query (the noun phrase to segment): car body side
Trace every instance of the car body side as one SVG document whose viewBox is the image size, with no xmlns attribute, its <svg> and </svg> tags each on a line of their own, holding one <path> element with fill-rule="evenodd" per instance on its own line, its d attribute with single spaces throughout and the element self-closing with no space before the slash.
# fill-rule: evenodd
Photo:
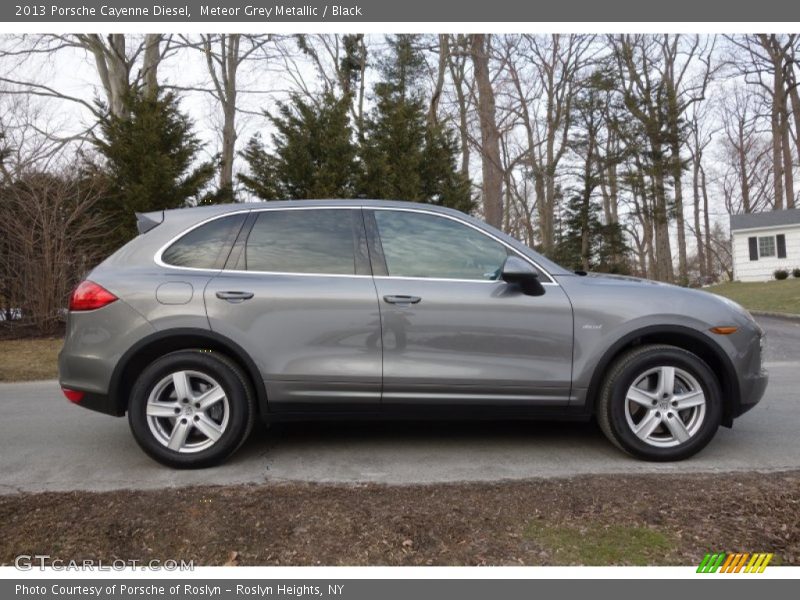
<svg viewBox="0 0 800 600">
<path fill-rule="evenodd" d="M 205 295 L 207 286 L 222 270 L 172 268 L 156 261 L 156 252 L 190 229 L 209 220 L 241 212 L 298 207 L 298 202 L 275 202 L 268 205 L 252 204 L 205 207 L 151 214 L 146 218 L 158 224 L 123 247 L 91 272 L 90 278 L 120 298 L 100 311 L 70 314 L 65 345 L 58 362 L 62 386 L 87 392 L 82 406 L 118 416 L 125 415 L 127 394 L 136 377 L 151 360 L 166 353 L 187 348 L 202 348 L 224 353 L 238 363 L 250 377 L 263 419 L 282 418 L 270 401 L 268 367 L 253 349 L 233 334 L 212 325 Z M 592 415 L 599 385 L 608 366 L 623 350 L 640 343 L 669 343 L 691 351 L 707 362 L 719 379 L 726 402 L 722 423 L 728 425 L 763 396 L 767 378 L 761 363 L 761 340 L 763 332 L 746 312 L 711 294 L 633 278 L 614 276 L 581 276 L 565 270 L 521 243 L 478 220 L 444 208 L 418 204 L 418 210 L 444 215 L 473 227 L 498 240 L 539 267 L 551 301 L 562 294 L 572 331 L 560 332 L 571 345 L 571 370 L 561 402 L 518 405 L 502 414 L 586 418 Z M 378 201 L 302 202 L 304 207 L 365 209 L 388 208 L 407 210 L 410 204 Z M 710 333 L 710 326 L 737 326 L 738 330 L 733 336 Z M 326 298 L 308 305 L 326 311 Z M 382 403 L 372 404 L 365 412 L 381 412 Z M 377 391 L 380 400 L 382 382 L 378 374 Z M 536 298 L 531 299 L 531 310 L 536 310 Z M 329 290 L 335 295 L 336 281 Z M 460 416 L 448 410 L 448 416 Z"/>
</svg>

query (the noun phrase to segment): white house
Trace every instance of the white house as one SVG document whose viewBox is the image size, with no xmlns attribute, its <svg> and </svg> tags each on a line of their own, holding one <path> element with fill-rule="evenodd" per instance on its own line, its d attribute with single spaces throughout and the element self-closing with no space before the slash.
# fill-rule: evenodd
<svg viewBox="0 0 800 600">
<path fill-rule="evenodd" d="M 755 213 L 731 215 L 730 224 L 732 239 L 732 252 L 734 280 L 743 281 L 765 281 L 774 279 L 774 272 L 779 269 L 784 269 L 790 272 L 795 268 L 800 268 L 800 209 L 789 209 Z"/>
</svg>

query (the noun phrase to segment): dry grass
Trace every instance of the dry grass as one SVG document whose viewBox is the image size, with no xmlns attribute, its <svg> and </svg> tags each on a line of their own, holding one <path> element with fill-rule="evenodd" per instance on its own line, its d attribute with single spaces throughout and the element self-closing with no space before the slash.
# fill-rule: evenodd
<svg viewBox="0 0 800 600">
<path fill-rule="evenodd" d="M 252 486 L 205 487 L 136 491 L 17 494 L 0 496 L 0 564 L 10 564 L 18 554 L 46 554 L 65 561 L 85 559 L 194 560 L 196 565 L 220 565 L 230 561 L 245 565 L 698 565 L 706 552 L 775 552 L 774 565 L 800 565 L 800 472 L 766 474 L 740 473 L 686 475 L 591 476 L 511 482 L 396 486 L 280 483 Z"/>
<path fill-rule="evenodd" d="M 34 339 L 8 340 L 0 340 L 0 382 L 9 382 L 52 379 L 57 377 L 57 356 L 63 344 L 63 338 L 36 338 Z"/>
</svg>

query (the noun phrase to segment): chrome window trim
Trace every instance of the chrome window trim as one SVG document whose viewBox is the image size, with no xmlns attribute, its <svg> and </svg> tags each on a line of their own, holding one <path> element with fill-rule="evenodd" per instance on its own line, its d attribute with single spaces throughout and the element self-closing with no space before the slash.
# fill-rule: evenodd
<svg viewBox="0 0 800 600">
<path fill-rule="evenodd" d="M 394 211 L 418 213 L 440 217 L 454 221 L 475 230 L 499 243 L 542 273 L 546 275 L 549 281 L 543 281 L 541 285 L 561 287 L 549 272 L 532 259 L 519 253 L 514 247 L 490 233 L 455 216 L 423 209 L 400 207 L 379 207 L 367 205 L 354 205 L 352 206 L 329 206 L 263 207 L 238 210 L 211 216 L 180 232 L 158 249 L 154 257 L 155 264 L 163 268 L 190 272 L 274 275 L 317 277 L 359 278 L 371 278 L 385 280 L 431 281 L 471 283 L 498 283 L 500 280 L 415 277 L 317 273 L 267 271 L 198 268 L 199 267 L 184 267 L 165 263 L 162 258 L 163 253 L 174 243 L 192 231 L 214 220 L 245 213 L 257 212 L 297 210 L 371 210 Z"/>
<path fill-rule="evenodd" d="M 364 206 L 363 209 L 381 211 L 397 211 L 419 213 L 440 217 L 451 220 L 466 226 L 488 237 L 501 244 L 520 258 L 533 266 L 540 272 L 546 275 L 549 280 L 548 282 L 542 282 L 543 285 L 559 285 L 548 271 L 539 265 L 533 260 L 526 256 L 522 255 L 512 246 L 489 232 L 462 219 L 455 216 L 434 211 L 412 208 L 384 207 Z M 470 279 L 442 278 L 436 278 L 436 280 L 447 281 L 491 282 L 496 280 Z M 434 278 L 416 277 L 386 276 L 380 276 L 380 278 L 399 279 L 428 280 L 434 280 Z"/>
<path fill-rule="evenodd" d="M 163 261 L 162 255 L 170 246 L 192 231 L 212 221 L 234 215 L 255 212 L 294 210 L 361 210 L 360 206 L 300 206 L 296 207 L 271 207 L 243 209 L 212 216 L 184 230 L 172 238 L 159 249 L 154 256 L 154 261 L 159 267 L 187 271 L 213 273 L 243 273 L 317 276 L 340 277 L 372 277 L 368 275 L 311 273 L 277 272 L 267 271 L 213 269 L 181 266 L 168 264 Z"/>
</svg>

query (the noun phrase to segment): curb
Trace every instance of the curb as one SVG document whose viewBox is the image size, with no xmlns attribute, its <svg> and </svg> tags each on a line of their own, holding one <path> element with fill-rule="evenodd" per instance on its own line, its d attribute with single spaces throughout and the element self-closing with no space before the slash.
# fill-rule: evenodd
<svg viewBox="0 0 800 600">
<path fill-rule="evenodd" d="M 761 311 L 751 310 L 750 313 L 754 316 L 763 316 L 777 318 L 794 321 L 800 322 L 800 314 L 786 313 L 779 312 Z"/>
</svg>

